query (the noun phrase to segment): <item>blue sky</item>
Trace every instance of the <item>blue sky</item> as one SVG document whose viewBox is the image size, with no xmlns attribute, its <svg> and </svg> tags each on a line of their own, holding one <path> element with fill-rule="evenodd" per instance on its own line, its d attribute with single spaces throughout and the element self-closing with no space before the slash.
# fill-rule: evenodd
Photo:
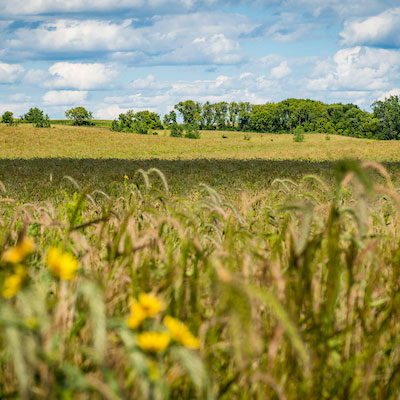
<svg viewBox="0 0 400 400">
<path fill-rule="evenodd" d="M 291 97 L 316 99 L 328 102 L 354 103 L 367 110 L 375 99 L 382 99 L 391 94 L 400 94 L 400 0 L 367 0 L 352 2 L 341 0 L 258 0 L 253 1 L 185 0 L 33 0 L 0 0 L 0 113 L 10 109 L 18 116 L 37 105 L 53 118 L 63 118 L 66 109 L 81 105 L 93 112 L 96 118 L 112 119 L 129 109 L 139 110 L 148 109 L 164 114 L 181 100 L 190 99 L 201 101 L 249 101 L 255 104 L 281 100 Z"/>
</svg>

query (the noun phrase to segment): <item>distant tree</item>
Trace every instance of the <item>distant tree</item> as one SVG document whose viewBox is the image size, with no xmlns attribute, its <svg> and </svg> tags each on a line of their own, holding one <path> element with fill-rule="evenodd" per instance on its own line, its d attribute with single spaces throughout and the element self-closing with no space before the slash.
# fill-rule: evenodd
<svg viewBox="0 0 400 400">
<path fill-rule="evenodd" d="M 46 114 L 45 116 L 43 111 L 36 107 L 34 108 L 30 108 L 28 112 L 20 118 L 24 121 L 23 122 L 33 123 L 36 127 L 41 128 L 48 128 L 50 127 L 50 123 L 49 116 Z"/>
<path fill-rule="evenodd" d="M 9 111 L 6 111 L 2 116 L 2 122 L 9 125 L 12 125 L 14 121 L 13 117 L 13 113 Z"/>
<path fill-rule="evenodd" d="M 200 119 L 200 115 L 202 110 L 201 104 L 199 102 L 195 102 L 191 100 L 185 100 L 187 101 L 180 102 L 174 106 L 175 109 L 179 112 L 180 112 L 183 118 L 184 123 L 189 125 L 193 125 L 194 124 L 198 125 Z"/>
<path fill-rule="evenodd" d="M 169 113 L 164 115 L 163 122 L 165 125 L 170 126 L 177 123 L 177 116 L 175 111 L 171 110 Z"/>
<path fill-rule="evenodd" d="M 93 116 L 92 112 L 87 111 L 85 108 L 80 106 L 80 107 L 71 108 L 65 112 L 65 116 L 73 122 L 73 125 L 79 126 L 88 125 L 93 125 L 92 118 L 93 120 Z"/>
<path fill-rule="evenodd" d="M 400 139 L 400 100 L 399 96 L 391 96 L 383 101 L 375 101 L 372 105 L 374 116 L 378 119 L 378 123 L 382 133 L 380 135 L 382 139 Z"/>
</svg>

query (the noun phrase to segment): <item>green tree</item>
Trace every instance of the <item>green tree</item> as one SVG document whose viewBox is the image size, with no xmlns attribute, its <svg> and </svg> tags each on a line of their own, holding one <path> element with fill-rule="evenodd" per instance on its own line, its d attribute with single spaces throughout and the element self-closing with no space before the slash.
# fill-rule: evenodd
<svg viewBox="0 0 400 400">
<path fill-rule="evenodd" d="M 177 123 L 177 116 L 175 111 L 173 110 L 172 109 L 169 113 L 164 115 L 163 121 L 166 126 L 169 126 Z"/>
<path fill-rule="evenodd" d="M 21 118 L 23 122 L 33 123 L 36 127 L 41 128 L 50 128 L 50 120 L 48 114 L 44 115 L 43 111 L 36 107 L 34 108 L 30 108 L 28 112 L 24 115 Z"/>
<path fill-rule="evenodd" d="M 93 114 L 87 110 L 83 107 L 79 106 L 79 107 L 72 108 L 68 110 L 65 112 L 65 116 L 73 122 L 73 125 L 80 126 L 89 125 L 93 125 L 92 118 L 93 120 Z"/>
<path fill-rule="evenodd" d="M 2 116 L 2 122 L 9 125 L 12 125 L 14 121 L 13 117 L 13 113 L 9 111 L 6 111 Z"/>
<path fill-rule="evenodd" d="M 400 101 L 399 96 L 391 96 L 383 101 L 375 101 L 372 105 L 374 116 L 378 119 L 381 130 L 380 138 L 385 139 L 400 139 Z"/>
<path fill-rule="evenodd" d="M 195 102 L 191 100 L 185 100 L 187 101 L 180 102 L 173 107 L 182 115 L 184 123 L 189 125 L 193 125 L 194 124 L 198 125 L 200 119 L 200 115 L 202 110 L 201 104 L 199 102 Z"/>
</svg>

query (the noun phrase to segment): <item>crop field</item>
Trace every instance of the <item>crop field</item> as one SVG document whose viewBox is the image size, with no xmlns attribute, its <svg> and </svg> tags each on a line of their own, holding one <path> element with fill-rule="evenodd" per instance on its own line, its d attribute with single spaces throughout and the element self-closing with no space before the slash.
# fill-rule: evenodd
<svg viewBox="0 0 400 400">
<path fill-rule="evenodd" d="M 400 142 L 379 141 L 321 134 L 305 134 L 305 142 L 295 143 L 292 135 L 247 133 L 237 132 L 203 131 L 199 140 L 168 137 L 168 131 L 158 131 L 156 136 L 114 132 L 102 127 L 77 128 L 61 124 L 43 130 L 23 124 L 0 129 L 0 398 L 83 399 L 398 399 L 400 383 L 400 224 Z"/>
</svg>

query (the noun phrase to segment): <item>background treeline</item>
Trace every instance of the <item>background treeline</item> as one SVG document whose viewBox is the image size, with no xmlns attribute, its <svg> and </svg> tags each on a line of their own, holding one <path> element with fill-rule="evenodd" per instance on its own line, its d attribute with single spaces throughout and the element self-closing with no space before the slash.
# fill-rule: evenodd
<svg viewBox="0 0 400 400">
<path fill-rule="evenodd" d="M 306 132 L 316 132 L 366 138 L 389 139 L 399 139 L 400 125 L 400 105 L 398 96 L 393 96 L 383 101 L 377 101 L 372 104 L 373 113 L 364 111 L 354 104 L 326 104 L 322 102 L 306 99 L 289 99 L 276 103 L 269 103 L 261 105 L 253 105 L 247 102 L 225 102 L 213 103 L 207 102 L 203 104 L 189 100 L 180 102 L 174 106 L 185 124 L 194 125 L 200 129 L 234 130 L 279 133 L 292 133 L 296 130 L 302 129 Z M 164 116 L 164 124 L 169 125 L 176 123 L 177 115 L 174 110 Z"/>
</svg>

